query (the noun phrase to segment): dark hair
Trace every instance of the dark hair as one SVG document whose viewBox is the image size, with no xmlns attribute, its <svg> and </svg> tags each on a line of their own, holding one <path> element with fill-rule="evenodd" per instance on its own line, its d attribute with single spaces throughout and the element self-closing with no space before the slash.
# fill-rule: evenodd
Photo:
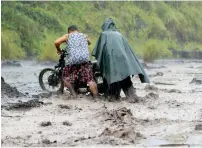
<svg viewBox="0 0 202 148">
<path fill-rule="evenodd" d="M 68 27 L 68 32 L 73 31 L 79 30 L 78 29 L 76 25 L 72 25 Z"/>
</svg>

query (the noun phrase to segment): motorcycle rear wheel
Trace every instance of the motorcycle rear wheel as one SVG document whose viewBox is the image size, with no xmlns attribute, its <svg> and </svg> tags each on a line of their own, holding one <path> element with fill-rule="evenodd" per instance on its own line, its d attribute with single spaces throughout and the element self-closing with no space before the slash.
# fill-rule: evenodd
<svg viewBox="0 0 202 148">
<path fill-rule="evenodd" d="M 42 70 L 39 75 L 39 81 L 40 87 L 44 90 L 51 92 L 56 92 L 63 93 L 64 91 L 64 83 L 61 77 L 60 77 L 58 81 L 59 81 L 57 85 L 55 86 L 51 85 L 53 86 L 49 85 L 48 79 L 55 71 L 55 70 L 50 68 L 46 68 Z M 49 74 L 47 78 L 44 78 L 46 74 Z"/>
</svg>

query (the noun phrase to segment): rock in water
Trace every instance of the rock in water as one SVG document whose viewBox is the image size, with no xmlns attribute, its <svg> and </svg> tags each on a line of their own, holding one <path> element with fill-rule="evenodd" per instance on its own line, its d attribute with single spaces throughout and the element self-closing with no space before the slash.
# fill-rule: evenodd
<svg viewBox="0 0 202 148">
<path fill-rule="evenodd" d="M 202 84 L 202 78 L 193 78 L 191 82 L 189 83 L 192 84 Z"/>
<path fill-rule="evenodd" d="M 47 122 L 45 121 L 41 123 L 41 126 L 46 127 L 46 126 L 50 126 L 51 124 L 51 122 L 49 121 Z"/>
<path fill-rule="evenodd" d="M 199 124 L 195 126 L 195 130 L 202 130 L 202 124 Z"/>
<path fill-rule="evenodd" d="M 70 126 L 72 125 L 72 123 L 68 121 L 63 121 L 63 125 Z"/>
</svg>

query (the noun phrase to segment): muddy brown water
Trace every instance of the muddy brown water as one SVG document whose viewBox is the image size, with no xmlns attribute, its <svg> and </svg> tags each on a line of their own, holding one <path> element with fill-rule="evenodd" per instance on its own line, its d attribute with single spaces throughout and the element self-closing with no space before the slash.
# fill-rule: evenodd
<svg viewBox="0 0 202 148">
<path fill-rule="evenodd" d="M 8 85 L 15 88 L 24 95 L 14 96 L 9 96 L 5 94 L 1 96 L 1 147 L 10 146 L 10 147 L 19 146 L 74 146 L 109 146 L 166 147 L 202 147 L 202 131 L 199 127 L 202 123 L 202 85 L 197 83 L 189 83 L 195 78 L 199 79 L 202 78 L 202 60 L 181 60 L 160 60 L 147 64 L 149 68 L 145 69 L 150 77 L 151 83 L 149 87 L 147 84 L 141 84 L 137 77 L 133 78 L 134 85 L 137 89 L 137 94 L 142 100 L 138 103 L 133 104 L 123 101 L 110 102 L 102 99 L 95 101 L 89 96 L 82 95 L 76 99 L 71 99 L 67 91 L 62 95 L 51 94 L 47 96 L 47 92 L 41 90 L 38 81 L 39 72 L 44 68 L 48 67 L 52 68 L 54 63 L 43 64 L 33 61 L 20 61 L 21 67 L 14 67 L 4 66 L 1 70 L 1 74 Z M 43 123 L 49 123 L 48 126 L 41 126 Z M 123 91 L 120 96 L 124 97 Z"/>
</svg>

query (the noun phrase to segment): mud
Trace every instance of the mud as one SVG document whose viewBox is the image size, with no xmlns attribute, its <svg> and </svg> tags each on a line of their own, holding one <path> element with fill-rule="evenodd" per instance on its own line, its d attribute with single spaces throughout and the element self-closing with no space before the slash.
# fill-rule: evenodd
<svg viewBox="0 0 202 148">
<path fill-rule="evenodd" d="M 151 84 L 141 84 L 137 76 L 132 79 L 132 80 L 139 96 L 140 102 L 136 103 L 128 103 L 124 98 L 123 92 L 121 92 L 122 99 L 111 103 L 100 96 L 100 100 L 95 101 L 89 96 L 84 95 L 74 99 L 72 99 L 66 90 L 64 94 L 51 94 L 41 90 L 38 81 L 38 75 L 41 70 L 48 67 L 53 68 L 54 64 L 41 64 L 35 61 L 20 61 L 21 67 L 2 67 L 1 72 L 5 81 L 15 93 L 12 97 L 8 97 L 9 93 L 6 89 L 2 89 L 1 102 L 1 141 L 2 147 L 41 147 L 45 146 L 52 147 L 85 146 L 117 146 L 121 147 L 125 146 L 140 147 L 202 147 L 201 123 L 202 121 L 202 84 L 190 83 L 194 78 L 202 78 L 202 60 L 187 60 L 181 59 L 179 60 L 159 60 L 152 63 L 147 63 L 148 68 L 144 69 L 150 76 Z M 24 95 L 17 98 L 17 92 Z M 45 126 L 41 126 L 42 123 L 46 123 Z M 156 76 L 152 77 L 153 73 Z"/>
<path fill-rule="evenodd" d="M 19 101 L 15 103 L 8 103 L 5 107 L 4 105 L 2 106 L 1 107 L 7 110 L 21 110 L 30 109 L 35 107 L 39 107 L 44 104 L 44 102 L 37 99 L 32 99 L 34 100 L 30 100 L 25 102 Z"/>
<path fill-rule="evenodd" d="M 136 133 L 134 128 L 129 128 L 131 127 L 126 128 L 124 127 L 121 127 L 117 128 L 105 128 L 104 130 L 99 137 L 113 137 L 121 139 L 126 140 L 131 143 L 135 143 L 135 142 L 138 138 L 142 138 L 142 135 L 140 133 Z M 106 140 L 105 142 L 107 142 Z"/>
<path fill-rule="evenodd" d="M 1 77 L 1 97 L 8 97 L 9 98 L 18 97 L 16 98 L 24 96 L 24 94 L 18 91 L 19 90 L 15 87 L 13 87 L 6 83 L 3 77 Z"/>
<path fill-rule="evenodd" d="M 144 89 L 147 91 L 158 91 L 158 88 L 152 85 L 147 84 Z"/>
<path fill-rule="evenodd" d="M 101 115 L 96 116 L 99 117 L 100 119 L 100 117 L 104 119 L 101 119 L 101 122 L 110 121 L 112 126 L 112 124 L 114 125 L 121 124 L 132 123 L 132 122 L 134 118 L 131 112 L 131 110 L 126 108 L 127 107 L 123 107 L 121 108 L 117 108 L 119 109 L 109 111 L 107 108 L 103 113 L 103 111 L 99 114 Z"/>
<path fill-rule="evenodd" d="M 32 95 L 33 98 L 47 98 L 51 97 L 52 93 L 39 93 L 41 94 Z"/>
</svg>

